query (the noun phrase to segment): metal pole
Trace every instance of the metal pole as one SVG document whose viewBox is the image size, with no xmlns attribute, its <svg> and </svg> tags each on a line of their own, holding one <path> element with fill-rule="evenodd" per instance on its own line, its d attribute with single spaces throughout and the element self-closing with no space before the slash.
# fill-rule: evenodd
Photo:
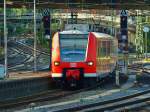
<svg viewBox="0 0 150 112">
<path fill-rule="evenodd" d="M 1 43 L 2 39 L 1 41 L 2 37 L 0 35 L 0 45 L 1 47 Z M 1 31 L 0 29 L 0 33 L 1 35 Z"/>
<path fill-rule="evenodd" d="M 37 70 L 37 59 L 36 54 L 37 56 L 36 51 L 37 44 L 36 33 L 36 0 L 34 0 L 34 72 L 38 71 Z"/>
<path fill-rule="evenodd" d="M 125 69 L 125 75 L 128 75 L 128 53 L 125 53 L 124 56 L 124 62 L 125 66 L 124 71 Z"/>
<path fill-rule="evenodd" d="M 7 64 L 8 63 L 7 60 L 8 62 L 7 57 L 7 29 L 6 16 L 6 0 L 4 0 L 4 44 L 5 42 L 4 46 L 5 60 L 5 76 L 8 77 L 9 77 L 8 73 Z"/>
<path fill-rule="evenodd" d="M 113 37 L 113 10 L 111 10 L 111 28 L 112 26 L 111 30 L 111 34 Z"/>
<path fill-rule="evenodd" d="M 147 48 L 147 31 L 145 34 L 145 51 L 146 55 L 145 53 L 146 57 L 145 57 L 147 60 L 147 51 L 148 53 Z"/>
<path fill-rule="evenodd" d="M 119 71 L 118 62 L 116 65 L 116 86 L 120 87 L 118 86 L 120 86 L 119 75 Z"/>
</svg>

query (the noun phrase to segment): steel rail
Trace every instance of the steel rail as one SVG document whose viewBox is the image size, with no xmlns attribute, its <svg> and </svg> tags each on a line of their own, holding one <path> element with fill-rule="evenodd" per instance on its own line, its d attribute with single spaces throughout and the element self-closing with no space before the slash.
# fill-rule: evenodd
<svg viewBox="0 0 150 112">
<path fill-rule="evenodd" d="M 33 51 L 34 51 L 34 48 L 24 44 L 20 42 L 17 42 L 18 44 L 23 46 Z M 49 55 L 49 53 L 41 51 L 38 49 L 36 49 L 36 51 L 42 54 Z"/>
<path fill-rule="evenodd" d="M 73 91 L 64 90 L 60 89 L 58 89 L 55 91 L 50 91 L 52 90 L 44 92 L 35 94 L 33 95 L 21 97 L 9 100 L 1 101 L 0 102 L 0 109 L 13 108 L 20 106 L 27 105 L 29 105 L 31 103 L 36 103 L 40 102 L 40 103 L 42 102 L 55 100 L 71 95 L 86 91 L 92 90 L 96 88 L 101 85 L 102 82 L 101 82 L 97 84 L 89 87 Z"/>
<path fill-rule="evenodd" d="M 24 62 L 16 64 L 14 65 L 17 66 L 23 64 L 31 64 L 32 62 L 33 61 L 29 62 L 25 62 L 28 60 L 30 60 L 30 59 L 33 55 L 33 51 L 35 51 L 35 49 L 23 43 L 19 42 L 16 43 L 18 44 L 14 43 L 15 44 L 17 45 L 15 46 L 19 46 L 15 48 L 22 50 L 22 52 L 26 52 L 24 53 L 30 55 L 30 57 L 25 60 L 24 61 Z M 39 59 L 39 56 L 42 54 L 48 56 L 49 56 L 49 53 L 41 51 L 42 50 L 36 49 L 36 51 L 38 54 L 37 55 L 37 59 Z M 9 70 L 13 70 L 14 66 L 10 68 L 9 66 Z M 40 69 L 37 69 L 38 71 L 42 69 Z M 39 66 L 41 68 L 42 66 L 41 67 Z M 16 69 L 16 68 L 15 67 L 15 69 Z"/>
<path fill-rule="evenodd" d="M 22 60 L 18 62 L 12 63 L 8 65 L 8 71 L 10 68 L 17 65 L 24 64 L 27 60 L 29 60 L 31 56 L 31 53 L 25 53 L 25 51 L 20 48 L 17 48 L 17 47 L 15 48 L 16 50 L 15 50 L 11 48 L 9 50 L 13 51 L 13 52 L 17 52 L 17 54 L 14 56 L 13 57 L 10 57 L 11 54 L 8 56 L 8 60 L 12 58 L 17 58 L 17 56 L 24 56 L 25 57 L 24 60 Z M 0 62 L 3 62 L 4 59 L 0 59 Z M 29 55 L 29 57 L 26 56 Z M 17 51 L 16 51 L 17 50 Z M 24 53 L 23 52 L 24 52 Z"/>
<path fill-rule="evenodd" d="M 122 107 L 122 108 L 126 107 L 127 108 L 129 106 L 141 103 L 145 102 L 150 100 L 150 96 L 148 97 L 143 97 L 146 95 L 142 95 L 138 97 L 128 98 L 123 101 L 118 101 L 114 103 L 108 105 L 104 105 L 100 107 L 90 108 L 92 109 L 83 110 L 81 111 L 90 112 L 94 112 L 92 111 L 97 112 L 108 110 L 112 110 L 117 109 Z M 144 98 L 139 98 L 142 97 Z M 149 93 L 148 95 L 150 95 Z"/>
<path fill-rule="evenodd" d="M 150 74 L 149 70 L 150 72 L 150 68 L 143 68 L 143 65 L 141 64 L 135 64 L 137 65 L 133 64 L 132 65 L 128 65 L 128 69 L 135 70 L 145 73 Z M 122 66 L 119 66 L 120 70 Z"/>
<path fill-rule="evenodd" d="M 32 54 L 27 51 L 24 50 L 19 47 L 16 47 L 15 45 L 15 49 L 17 49 L 19 51 L 18 54 L 19 55 L 25 56 L 25 59 L 23 61 L 12 64 L 10 65 L 12 66 L 8 65 L 8 69 L 11 70 L 12 67 L 22 64 L 25 64 L 26 62 L 26 61 L 30 60 L 30 59 L 32 55 Z M 28 53 L 29 57 L 26 56 Z M 23 54 L 23 52 L 24 52 L 24 53 Z"/>
<path fill-rule="evenodd" d="M 137 70 L 139 70 L 143 73 L 145 73 L 150 74 L 149 70 L 150 72 L 150 68 L 143 68 L 141 64 L 137 65 L 139 64 L 136 65 L 132 65 L 128 66 L 128 69 L 135 70 L 139 71 Z"/>
<path fill-rule="evenodd" d="M 35 50 L 31 47 L 24 44 L 21 44 L 20 42 L 16 44 L 15 42 L 15 49 L 16 49 L 21 52 L 18 54 L 23 55 L 22 52 L 24 52 L 25 56 L 27 54 L 31 57 L 29 57 L 25 59 L 23 59 L 25 60 L 14 64 L 12 65 L 14 66 L 8 66 L 9 71 L 10 70 L 13 70 L 13 67 L 16 66 L 23 64 L 29 64 L 32 62 L 25 62 L 29 60 L 30 60 L 30 59 L 33 54 L 33 52 L 31 51 Z M 38 59 L 41 54 L 46 55 L 47 55 L 49 54 L 39 50 L 36 50 L 38 53 L 37 58 L 38 56 Z M 16 68 L 15 67 L 15 69 L 16 69 Z"/>
<path fill-rule="evenodd" d="M 34 102 L 40 101 L 39 102 L 43 100 L 43 98 L 42 97 L 47 95 L 51 96 L 48 98 L 55 98 L 56 97 L 57 99 L 58 95 L 56 95 L 56 93 L 60 93 L 61 92 L 60 89 L 56 89 L 56 90 L 51 91 L 53 90 L 51 90 L 44 92 L 28 96 L 25 96 L 9 100 L 0 101 L 0 109 L 11 108 L 18 106 L 20 106 L 24 104 L 24 105 L 27 104 Z"/>
<path fill-rule="evenodd" d="M 139 92 L 134 94 L 121 97 L 112 99 L 110 100 L 102 101 L 90 104 L 80 105 L 81 106 L 77 105 L 79 106 L 70 107 L 54 111 L 55 112 L 69 112 L 69 111 L 73 112 L 77 111 L 80 112 L 80 111 L 84 112 L 82 111 L 87 112 L 101 112 L 114 109 L 130 105 L 137 103 L 141 103 L 141 102 L 150 100 L 150 96 L 146 97 L 143 96 L 149 94 L 150 94 L 150 89 L 146 90 L 142 92 Z M 128 99 L 128 102 L 124 102 L 122 101 L 127 101 Z M 133 99 L 137 99 L 135 100 L 133 101 Z M 122 102 L 121 104 L 118 102 Z M 142 97 L 139 99 L 137 98 Z M 132 101 L 130 101 L 131 99 Z"/>
</svg>

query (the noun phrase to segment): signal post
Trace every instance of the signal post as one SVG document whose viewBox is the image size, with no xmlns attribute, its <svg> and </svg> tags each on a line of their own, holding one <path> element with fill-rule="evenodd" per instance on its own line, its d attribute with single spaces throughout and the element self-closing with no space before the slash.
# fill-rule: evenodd
<svg viewBox="0 0 150 112">
<path fill-rule="evenodd" d="M 120 47 L 119 47 L 121 52 L 123 55 L 123 67 L 122 72 L 126 75 L 128 75 L 128 36 L 127 21 L 127 11 L 125 10 L 121 10 L 120 17 L 120 32 L 121 34 L 118 40 L 118 43 Z M 116 86 L 120 86 L 119 79 L 119 67 L 118 63 L 119 65 L 119 61 L 117 64 L 116 71 Z"/>
<path fill-rule="evenodd" d="M 46 38 L 49 42 L 50 54 L 50 63 L 49 68 L 51 71 L 51 52 L 52 44 L 51 31 L 51 20 L 50 9 L 44 9 L 43 16 L 42 22 L 43 21 L 44 32 L 45 40 Z"/>
<path fill-rule="evenodd" d="M 126 10 L 121 10 L 120 17 L 120 32 L 121 30 L 120 42 L 119 42 L 121 46 L 121 50 L 123 54 L 124 66 L 123 65 L 124 69 L 123 67 L 123 73 L 126 75 L 128 75 L 128 33 L 127 18 L 128 18 L 127 15 L 128 17 L 127 12 Z"/>
</svg>

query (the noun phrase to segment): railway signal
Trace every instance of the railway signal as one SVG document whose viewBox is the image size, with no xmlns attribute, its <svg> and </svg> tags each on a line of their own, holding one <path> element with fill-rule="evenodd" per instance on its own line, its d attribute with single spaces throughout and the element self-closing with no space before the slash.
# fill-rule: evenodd
<svg viewBox="0 0 150 112">
<path fill-rule="evenodd" d="M 149 27 L 145 26 L 144 26 L 143 30 L 145 33 L 145 54 L 146 52 L 145 56 L 146 60 L 147 58 L 148 48 L 147 50 L 148 45 L 147 42 L 148 44 L 147 39 L 147 34 L 149 31 L 150 30 Z"/>
<path fill-rule="evenodd" d="M 120 27 L 121 31 L 121 35 L 120 40 L 121 48 L 123 53 L 128 53 L 128 37 L 127 24 L 127 12 L 124 10 L 121 11 L 120 21 L 120 25 L 121 29 Z"/>
<path fill-rule="evenodd" d="M 49 40 L 50 36 L 50 15 L 47 15 L 43 17 L 43 24 L 45 33 L 44 31 L 45 38 L 46 36 Z M 49 37 L 48 38 L 48 36 L 49 36 Z"/>
<path fill-rule="evenodd" d="M 52 42 L 52 38 L 50 37 L 51 33 L 51 27 L 50 29 L 51 20 L 50 9 L 45 9 L 43 15 L 43 20 L 42 18 L 43 22 L 44 31 L 45 39 L 47 39 L 49 41 L 50 55 L 50 63 L 49 67 L 51 70 L 51 54 Z"/>
<path fill-rule="evenodd" d="M 77 19 L 78 15 L 76 11 L 72 12 L 71 13 L 71 24 L 77 24 Z"/>
<path fill-rule="evenodd" d="M 120 23 L 121 35 L 119 41 L 120 39 L 119 43 L 121 47 L 122 52 L 124 55 L 124 70 L 123 68 L 124 72 L 123 70 L 124 74 L 128 75 L 127 74 L 127 70 L 128 72 L 127 68 L 128 64 L 128 31 L 127 26 L 128 28 L 127 23 L 128 16 L 127 18 L 128 15 L 126 10 L 121 10 L 120 17 Z"/>
</svg>

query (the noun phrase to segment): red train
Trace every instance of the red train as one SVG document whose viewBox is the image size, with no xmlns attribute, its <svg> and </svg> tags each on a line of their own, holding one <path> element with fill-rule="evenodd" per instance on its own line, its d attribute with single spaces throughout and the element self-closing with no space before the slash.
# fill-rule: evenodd
<svg viewBox="0 0 150 112">
<path fill-rule="evenodd" d="M 112 37 L 109 35 L 103 33 L 89 32 L 84 32 L 76 30 L 71 30 L 67 31 L 64 31 L 55 33 L 55 34 L 52 41 L 52 73 L 51 75 L 53 79 L 57 80 L 62 81 L 62 84 L 73 86 L 78 86 L 87 85 L 93 82 L 95 82 L 99 79 L 104 77 L 107 76 L 114 71 L 116 65 L 117 57 L 117 42 L 116 38 Z"/>
</svg>

